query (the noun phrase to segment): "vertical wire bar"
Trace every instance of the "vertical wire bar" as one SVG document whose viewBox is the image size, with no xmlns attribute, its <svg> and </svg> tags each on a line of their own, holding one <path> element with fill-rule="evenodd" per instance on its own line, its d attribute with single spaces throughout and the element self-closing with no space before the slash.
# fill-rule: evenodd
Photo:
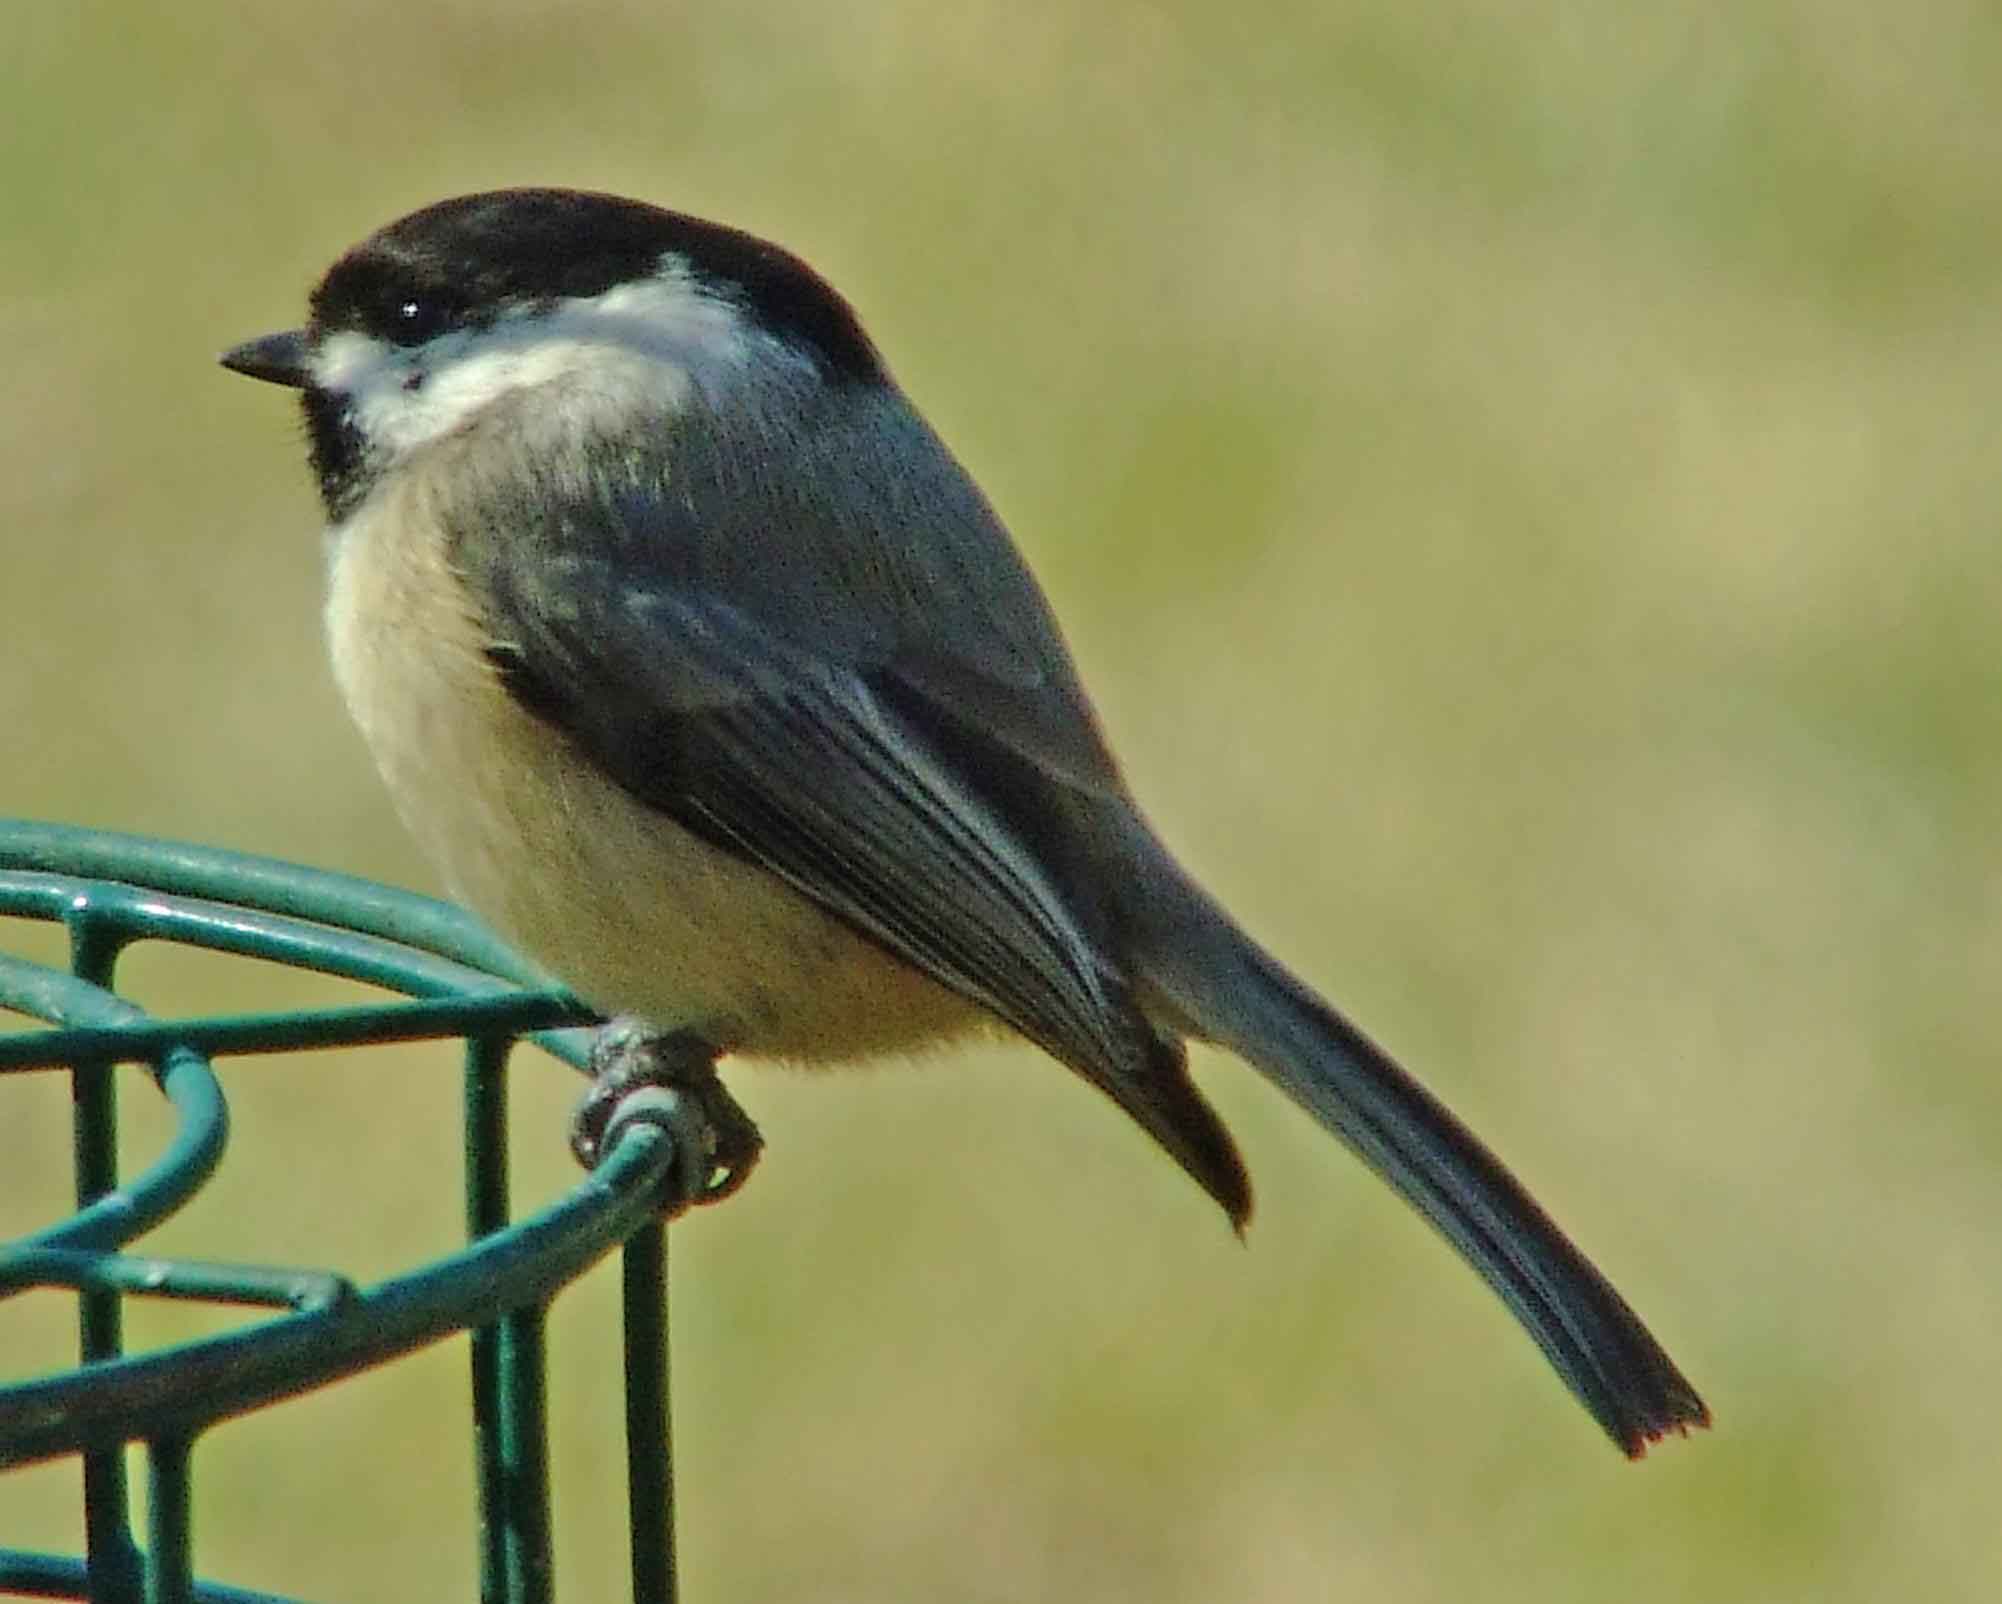
<svg viewBox="0 0 2002 1604">
<path fill-rule="evenodd" d="M 622 1254 L 623 1315 L 629 1523 L 633 1604 L 675 1604 L 678 1597 L 673 1483 L 666 1228 L 657 1222 L 632 1236 Z"/>
<path fill-rule="evenodd" d="M 545 1346 L 545 1306 L 538 1305 L 508 1313 L 501 1322 L 500 1386 L 501 1408 L 500 1420 L 507 1489 L 506 1555 L 509 1604 L 553 1604 L 554 1590 L 547 1438 Z"/>
<path fill-rule="evenodd" d="M 127 1604 L 138 1597 L 140 1568 L 130 1526 L 130 1496 L 123 1443 L 88 1449 L 82 1456 L 86 1567 L 93 1604 Z M 117 1186 L 116 1096 L 112 1065 L 100 1062 L 72 1066 L 73 1164 L 77 1207 L 89 1206 Z M 117 1359 L 122 1351 L 122 1307 L 117 1292 L 95 1288 L 78 1293 L 79 1357 L 85 1365 Z"/>
<path fill-rule="evenodd" d="M 550 1604 L 554 1594 L 547 1442 L 544 1309 L 539 1306 L 512 1312 L 472 1333 L 474 1405 L 479 1500 L 482 1599 L 507 1604 Z M 475 1238 L 504 1227 L 509 1217 L 506 1062 L 513 1043 L 505 1037 L 469 1039 L 465 1059 L 465 1128 L 468 1225 Z"/>
<path fill-rule="evenodd" d="M 82 1456 L 87 1574 L 90 1597 L 97 1604 L 124 1604 L 138 1596 L 140 1565 L 131 1534 L 130 1499 L 123 1444 L 89 1450 Z M 72 1126 L 74 1190 L 78 1208 L 86 1207 L 113 1190 L 118 1182 L 117 1099 L 113 1064 L 95 1061 L 72 1066 Z M 80 979 L 109 990 L 124 937 L 84 910 L 68 921 L 71 969 Z M 122 1306 L 116 1292 L 98 1289 L 79 1292 L 79 1355 L 85 1365 L 115 1358 L 122 1352 Z"/>
<path fill-rule="evenodd" d="M 191 1438 L 171 1435 L 149 1443 L 147 1491 L 149 1537 L 144 1604 L 194 1604 L 191 1531 Z"/>
<path fill-rule="evenodd" d="M 472 1038 L 465 1046 L 463 1106 L 467 1229 L 471 1240 L 505 1227 L 509 1216 L 506 1061 L 512 1044 L 508 1039 Z M 479 1596 L 483 1604 L 499 1604 L 512 1597 L 507 1588 L 508 1493 L 501 1394 L 501 1336 L 498 1322 L 471 1330 L 470 1347 L 479 1551 Z"/>
</svg>

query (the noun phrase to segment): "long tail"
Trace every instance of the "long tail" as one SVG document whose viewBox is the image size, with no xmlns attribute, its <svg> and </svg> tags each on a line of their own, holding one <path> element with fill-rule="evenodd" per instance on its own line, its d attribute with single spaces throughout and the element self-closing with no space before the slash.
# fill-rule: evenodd
<svg viewBox="0 0 2002 1604">
<path fill-rule="evenodd" d="M 1179 894 L 1153 902 L 1141 940 L 1146 977 L 1191 1033 L 1228 1048 L 1252 1064 L 1362 1157 L 1450 1241 L 1508 1305 L 1579 1400 L 1629 1457 L 1639 1457 L 1654 1439 L 1710 1423 L 1705 1404 L 1625 1301 L 1474 1134 L 1384 1052 L 1252 942 L 1214 901 L 1174 869 Z"/>
</svg>

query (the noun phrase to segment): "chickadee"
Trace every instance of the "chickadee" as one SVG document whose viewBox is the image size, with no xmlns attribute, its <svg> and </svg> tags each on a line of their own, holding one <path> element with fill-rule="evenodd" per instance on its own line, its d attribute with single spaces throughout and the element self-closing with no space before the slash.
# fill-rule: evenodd
<svg viewBox="0 0 2002 1604">
<path fill-rule="evenodd" d="M 328 631 L 337 680 L 406 822 L 459 897 L 596 1007 L 634 1020 L 611 1034 L 627 1057 L 658 1041 L 701 1071 L 725 1053 L 822 1064 L 909 1051 L 997 1026 L 1035 1043 L 1116 1101 L 1243 1227 L 1252 1193 L 1232 1138 L 1187 1075 L 1184 1040 L 1215 1042 L 1245 1059 L 1360 1155 L 1447 1238 L 1502 1298 L 1582 1403 L 1626 1453 L 1709 1419 L 1704 1404 L 1630 1308 L 1483 1145 L 1381 1050 L 1246 936 L 1160 844 L 1125 787 L 1044 597 L 982 493 L 897 386 L 846 300 L 786 250 L 736 230 L 605 194 L 525 188 L 450 199 L 392 223 L 341 256 L 312 292 L 307 325 L 232 348 L 225 367 L 301 391 L 311 459 L 329 517 Z M 726 1138 L 719 1179 L 756 1156 L 756 1131 L 746 1121 Z"/>
</svg>

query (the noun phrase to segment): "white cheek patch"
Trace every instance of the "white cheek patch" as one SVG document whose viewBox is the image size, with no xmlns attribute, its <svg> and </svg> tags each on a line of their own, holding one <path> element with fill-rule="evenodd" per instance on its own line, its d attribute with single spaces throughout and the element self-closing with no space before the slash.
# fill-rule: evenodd
<svg viewBox="0 0 2002 1604">
<path fill-rule="evenodd" d="M 761 342 L 746 330 L 736 309 L 698 289 L 685 272 L 669 262 L 651 280 L 616 287 L 600 295 L 507 313 L 490 325 L 450 331 L 419 347 L 406 347 L 354 330 L 324 336 L 311 359 L 314 384 L 347 398 L 352 422 L 372 451 L 391 461 L 464 426 L 500 398 L 525 389 L 554 386 L 562 396 L 561 416 L 571 422 L 640 405 L 679 404 L 693 387 L 741 369 Z"/>
</svg>

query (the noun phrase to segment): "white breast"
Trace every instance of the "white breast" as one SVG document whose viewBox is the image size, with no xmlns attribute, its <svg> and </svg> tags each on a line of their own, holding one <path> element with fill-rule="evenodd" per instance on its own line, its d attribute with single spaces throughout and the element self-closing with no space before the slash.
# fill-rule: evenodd
<svg viewBox="0 0 2002 1604">
<path fill-rule="evenodd" d="M 488 659 L 469 596 L 445 564 L 442 538 L 427 511 L 420 475 L 397 475 L 332 535 L 326 619 L 336 678 L 406 823 L 456 896 L 595 1006 L 669 1028 L 692 1027 L 722 1048 L 808 1061 L 847 1059 L 913 1048 L 980 1023 L 985 1015 L 867 942 L 774 877 L 710 846 L 604 777 L 557 729 L 527 713 L 505 690 Z"/>
</svg>

